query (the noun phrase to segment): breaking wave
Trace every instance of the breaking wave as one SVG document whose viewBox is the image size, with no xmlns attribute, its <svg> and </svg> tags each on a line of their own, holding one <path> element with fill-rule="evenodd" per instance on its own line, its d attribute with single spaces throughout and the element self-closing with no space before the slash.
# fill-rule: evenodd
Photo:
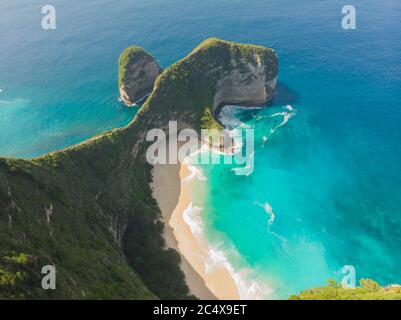
<svg viewBox="0 0 401 320">
<path fill-rule="evenodd" d="M 247 267 L 238 269 L 229 261 L 227 252 L 235 256 L 240 256 L 235 251 L 235 249 L 228 250 L 221 245 L 209 243 L 205 237 L 205 226 L 202 218 L 203 208 L 194 206 L 192 202 L 184 211 L 183 216 L 184 221 L 189 227 L 196 240 L 207 253 L 207 257 L 204 262 L 205 268 L 205 273 L 208 274 L 218 268 L 225 268 L 229 273 L 236 285 L 241 300 L 246 300 L 250 299 L 255 300 L 265 299 L 269 297 L 269 295 L 273 294 L 273 290 L 262 281 L 252 277 L 252 269 Z"/>
<path fill-rule="evenodd" d="M 235 261 L 242 261 L 238 252 L 232 246 L 227 250 L 227 242 L 215 243 L 209 242 L 205 233 L 204 212 L 204 208 L 194 205 L 192 201 L 183 212 L 183 220 L 189 227 L 195 239 L 207 254 L 204 261 L 205 273 L 207 274 L 219 268 L 226 269 L 234 281 L 238 290 L 239 295 L 241 300 L 254 299 L 264 299 L 271 298 L 273 293 L 273 289 L 267 286 L 265 282 L 255 276 L 255 272 L 249 267 L 242 267 L 238 268 L 234 266 L 228 257 L 233 257 Z M 199 181 L 205 181 L 206 179 L 200 167 L 193 165 L 189 165 L 188 168 L 191 173 L 188 177 L 183 180 L 187 182 L 196 179 Z"/>
</svg>

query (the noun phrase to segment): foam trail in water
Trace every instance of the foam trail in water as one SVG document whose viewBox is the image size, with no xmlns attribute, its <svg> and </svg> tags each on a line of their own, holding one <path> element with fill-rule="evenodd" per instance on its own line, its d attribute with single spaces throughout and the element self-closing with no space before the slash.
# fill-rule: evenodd
<svg viewBox="0 0 401 320">
<path fill-rule="evenodd" d="M 0 103 L 7 104 L 13 104 L 16 102 L 14 101 L 8 101 L 0 100 Z"/>
<path fill-rule="evenodd" d="M 289 112 L 282 112 L 275 115 L 279 115 L 283 116 L 283 121 L 278 125 L 271 129 L 271 133 L 273 133 L 279 128 L 285 125 L 288 121 L 290 119 L 296 115 L 296 110 L 291 106 L 289 105 L 285 107 L 288 111 Z"/>
<path fill-rule="evenodd" d="M 292 112 L 290 111 L 294 111 L 294 109 L 291 105 L 287 105 L 285 108 L 289 111 Z"/>
<path fill-rule="evenodd" d="M 5 104 L 10 104 L 21 105 L 25 105 L 29 103 L 31 101 L 20 98 L 18 98 L 11 101 L 0 100 L 0 103 Z"/>
<path fill-rule="evenodd" d="M 268 141 L 268 137 L 267 136 L 263 136 L 262 139 L 262 147 L 264 147 L 264 146 Z"/>
<path fill-rule="evenodd" d="M 269 230 L 268 232 L 279 240 L 283 249 L 286 253 L 289 253 L 288 246 L 288 240 L 282 236 L 273 231 Z"/>
<path fill-rule="evenodd" d="M 264 108 L 262 107 L 244 107 L 231 105 L 227 105 L 222 108 L 220 112 L 218 117 L 220 122 L 224 125 L 224 127 L 230 130 L 230 129 L 239 128 L 250 128 L 252 127 L 248 125 L 238 119 L 238 112 L 243 111 L 254 110 L 258 110 Z"/>
<path fill-rule="evenodd" d="M 290 119 L 296 115 L 297 110 L 292 107 L 291 105 L 288 105 L 282 108 L 286 110 L 287 111 L 277 112 L 276 113 L 269 115 L 255 115 L 254 118 L 259 121 L 260 120 L 266 118 L 272 118 L 279 117 L 279 116 L 283 117 L 283 121 L 281 123 L 270 129 L 270 133 L 266 137 L 266 135 L 262 137 L 262 148 L 267 143 L 268 139 L 272 134 L 276 132 L 277 129 L 285 125 L 289 120 Z"/>
<path fill-rule="evenodd" d="M 288 121 L 290 119 L 296 115 L 297 110 L 292 107 L 293 106 L 287 105 L 288 106 L 284 107 L 287 111 L 281 112 L 276 113 L 267 117 L 272 117 L 281 116 L 283 117 L 283 121 L 279 124 L 270 130 L 270 134 L 272 134 L 279 128 L 285 125 Z"/>
<path fill-rule="evenodd" d="M 236 127 L 238 127 L 243 123 L 236 117 L 237 109 L 233 106 L 226 106 L 221 109 L 221 110 L 218 117 L 220 122 L 228 129 L 232 129 Z"/>
<path fill-rule="evenodd" d="M 268 224 L 271 225 L 274 223 L 276 216 L 271 206 L 268 202 L 266 202 L 262 204 L 258 203 L 255 203 L 259 206 L 262 207 L 269 216 Z"/>
</svg>

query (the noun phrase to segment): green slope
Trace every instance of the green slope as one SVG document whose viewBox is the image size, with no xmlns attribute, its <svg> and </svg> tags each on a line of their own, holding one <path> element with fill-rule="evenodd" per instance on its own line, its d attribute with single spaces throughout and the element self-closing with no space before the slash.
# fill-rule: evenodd
<svg viewBox="0 0 401 320">
<path fill-rule="evenodd" d="M 180 257 L 174 250 L 165 250 L 162 235 L 163 226 L 159 209 L 149 187 L 151 167 L 146 163 L 144 156 L 147 144 L 144 140 L 147 129 L 166 127 L 169 120 L 178 120 L 180 126 L 188 126 L 199 131 L 203 127 L 218 126 L 214 119 L 213 101 L 218 81 L 226 73 L 233 70 L 233 59 L 241 71 L 248 63 L 255 64 L 259 58 L 266 64 L 266 78 L 272 78 L 277 72 L 277 58 L 271 49 L 250 45 L 242 45 L 210 38 L 196 48 L 190 55 L 167 69 L 157 78 L 153 92 L 130 125 L 122 129 L 116 129 L 73 147 L 30 160 L 0 158 L 0 299 L 147 299 L 166 298 L 175 299 L 190 298 L 179 263 Z M 401 294 L 399 287 L 383 288 L 368 280 L 355 290 L 344 290 L 331 281 L 329 286 L 305 291 L 292 299 L 399 299 Z M 41 267 L 50 263 L 57 267 L 57 290 L 47 292 L 41 288 Z"/>
</svg>

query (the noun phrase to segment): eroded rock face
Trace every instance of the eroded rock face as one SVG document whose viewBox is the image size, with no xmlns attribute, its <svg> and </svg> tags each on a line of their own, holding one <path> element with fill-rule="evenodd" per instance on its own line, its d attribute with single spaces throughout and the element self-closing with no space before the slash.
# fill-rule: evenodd
<svg viewBox="0 0 401 320">
<path fill-rule="evenodd" d="M 215 111 L 219 107 L 229 104 L 237 104 L 251 106 L 258 106 L 263 105 L 269 102 L 273 96 L 277 81 L 277 66 L 271 65 L 269 66 L 271 73 L 266 72 L 266 65 L 258 61 L 256 65 L 249 63 L 245 65 L 245 70 L 234 69 L 218 81 L 217 86 L 217 91 L 214 100 L 213 106 Z M 236 63 L 233 60 L 232 63 Z"/>
<path fill-rule="evenodd" d="M 116 299 L 151 299 L 162 298 L 166 291 L 173 298 L 185 298 L 185 288 L 177 293 L 177 287 L 186 288 L 181 276 L 173 276 L 177 285 L 170 287 L 170 282 L 154 286 L 155 281 L 177 274 L 179 265 L 166 255 L 159 223 L 160 214 L 149 186 L 150 176 L 150 167 L 146 161 L 146 152 L 149 144 L 145 140 L 147 132 L 154 128 L 168 129 L 169 121 L 177 121 L 178 129 L 190 128 L 201 130 L 205 110 L 215 111 L 220 104 L 236 103 L 249 106 L 265 103 L 271 98 L 277 75 L 278 60 L 273 50 L 257 46 L 237 44 L 216 39 L 209 39 L 196 48 L 191 54 L 167 69 L 159 76 L 161 69 L 153 58 L 140 48 L 132 47 L 122 53 L 119 65 L 119 81 L 124 102 L 129 105 L 152 91 L 152 95 L 138 112 L 130 125 L 95 137 L 74 147 L 48 154 L 33 160 L 0 158 L 0 245 L 4 252 L 25 252 L 30 247 L 29 253 L 47 264 L 66 265 L 65 270 L 57 277 L 66 286 L 60 286 L 56 297 L 65 299 L 104 298 L 104 292 Z M 36 281 L 36 274 L 26 276 L 28 281 L 16 286 L 15 296 L 49 299 L 55 297 L 46 290 L 26 290 L 25 284 Z M 156 259 L 167 267 L 153 271 Z M 92 268 L 68 268 L 76 262 Z M 10 293 L 0 291 L 0 299 L 11 297 Z M 152 256 L 144 252 L 143 247 L 150 248 Z M 102 263 L 99 263 L 99 248 L 102 249 Z M 139 241 L 144 245 L 128 245 Z M 151 271 L 157 278 L 148 278 Z M 157 298 L 155 289 L 162 293 Z M 66 252 L 62 257 L 56 252 Z M 82 279 L 77 286 L 75 279 Z"/>
<path fill-rule="evenodd" d="M 139 47 L 134 46 L 126 49 L 121 55 L 119 61 L 119 86 L 120 96 L 122 100 L 127 106 L 131 106 L 136 103 L 144 99 L 153 89 L 154 83 L 156 79 L 163 70 L 152 56 Z"/>
<path fill-rule="evenodd" d="M 138 117 L 139 127 L 141 122 L 151 124 L 155 127 L 162 128 L 167 128 L 169 120 L 177 120 L 179 129 L 187 126 L 198 131 L 205 126 L 203 118 L 207 109 L 211 109 L 214 119 L 218 120 L 218 114 L 224 105 L 259 106 L 266 105 L 272 99 L 277 82 L 278 74 L 278 58 L 273 49 L 252 45 L 240 44 L 212 38 L 205 41 L 200 45 L 187 57 L 165 70 L 157 80 L 152 96 L 146 103 L 141 113 Z M 209 121 L 213 127 L 213 121 Z"/>
</svg>

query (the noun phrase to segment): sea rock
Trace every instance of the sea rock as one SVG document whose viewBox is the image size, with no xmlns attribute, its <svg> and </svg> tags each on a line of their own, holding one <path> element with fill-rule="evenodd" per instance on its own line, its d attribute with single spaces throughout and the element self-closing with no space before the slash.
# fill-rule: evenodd
<svg viewBox="0 0 401 320">
<path fill-rule="evenodd" d="M 127 106 L 131 106 L 143 100 L 152 91 L 156 79 L 162 71 L 162 69 L 153 57 L 141 48 L 137 46 L 131 46 L 123 51 L 119 60 L 119 86 L 120 96 L 122 100 Z"/>
</svg>

